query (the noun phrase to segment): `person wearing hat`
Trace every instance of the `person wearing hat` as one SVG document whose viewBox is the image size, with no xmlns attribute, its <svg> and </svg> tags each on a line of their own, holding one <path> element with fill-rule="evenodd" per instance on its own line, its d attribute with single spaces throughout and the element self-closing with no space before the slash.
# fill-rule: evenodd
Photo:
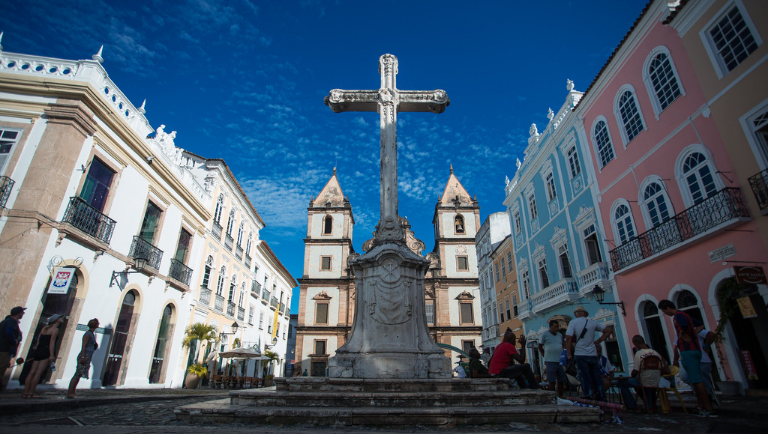
<svg viewBox="0 0 768 434">
<path fill-rule="evenodd" d="M 46 324 L 40 332 L 37 339 L 37 344 L 33 354 L 34 359 L 29 374 L 26 379 L 24 392 L 21 398 L 38 398 L 41 396 L 35 394 L 35 390 L 43 373 L 47 370 L 55 358 L 54 350 L 59 331 L 59 326 L 63 323 L 64 317 L 58 314 L 54 314 L 49 317 Z"/>
<path fill-rule="evenodd" d="M 10 312 L 0 324 L 0 390 L 4 389 L 7 385 L 4 381 L 5 372 L 10 367 L 22 338 L 22 334 L 19 327 L 19 323 L 25 312 L 26 308 L 18 306 L 13 308 Z"/>
<path fill-rule="evenodd" d="M 605 401 L 600 365 L 596 347 L 599 345 L 613 333 L 613 328 L 589 319 L 587 310 L 583 306 L 579 306 L 574 309 L 575 319 L 569 323 L 566 334 L 566 347 L 568 360 L 575 358 L 581 381 L 582 389 L 586 398 Z M 595 340 L 595 335 L 598 331 L 603 333 L 601 337 Z"/>
</svg>

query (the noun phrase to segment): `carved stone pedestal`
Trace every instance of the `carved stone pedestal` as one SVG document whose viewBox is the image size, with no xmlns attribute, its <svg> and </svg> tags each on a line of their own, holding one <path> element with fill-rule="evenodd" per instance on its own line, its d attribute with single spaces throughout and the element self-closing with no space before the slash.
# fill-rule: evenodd
<svg viewBox="0 0 768 434">
<path fill-rule="evenodd" d="M 363 255 L 349 261 L 355 275 L 356 297 L 354 320 L 350 335 L 346 343 L 336 351 L 336 355 L 329 360 L 329 378 L 363 378 L 429 379 L 451 378 L 450 359 L 445 356 L 443 350 L 435 345 L 430 336 L 426 320 L 424 296 L 424 277 L 430 262 L 411 251 L 404 242 L 392 241 L 376 245 Z"/>
</svg>

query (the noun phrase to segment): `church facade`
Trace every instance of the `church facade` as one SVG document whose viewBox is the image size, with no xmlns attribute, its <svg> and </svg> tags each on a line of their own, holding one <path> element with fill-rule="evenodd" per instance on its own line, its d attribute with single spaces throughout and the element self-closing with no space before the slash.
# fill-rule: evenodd
<svg viewBox="0 0 768 434">
<path fill-rule="evenodd" d="M 309 376 L 325 376 L 328 361 L 345 342 L 351 330 L 355 300 L 354 276 L 348 264 L 350 259 L 358 256 L 353 247 L 353 231 L 355 223 L 351 203 L 344 195 L 335 170 L 333 175 L 317 197 L 311 200 L 308 209 L 308 223 L 303 276 L 300 280 L 300 294 L 296 343 L 295 373 L 301 374 L 306 369 Z M 435 238 L 435 248 L 425 256 L 431 262 L 425 280 L 425 297 L 427 321 L 433 340 L 442 345 L 453 362 L 457 361 L 458 353 L 449 347 L 467 350 L 481 345 L 481 326 L 477 255 L 475 251 L 475 236 L 480 227 L 478 203 L 467 192 L 451 170 L 447 184 L 435 207 L 433 222 Z M 405 234 L 404 241 L 410 249 L 421 256 L 426 244 L 416 238 L 407 220 L 400 217 Z M 371 239 L 363 244 L 363 250 L 369 249 L 373 243 Z"/>
</svg>

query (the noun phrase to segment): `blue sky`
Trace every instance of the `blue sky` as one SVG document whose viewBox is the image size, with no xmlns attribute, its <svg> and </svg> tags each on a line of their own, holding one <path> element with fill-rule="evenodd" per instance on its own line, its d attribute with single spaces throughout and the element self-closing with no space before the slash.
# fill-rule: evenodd
<svg viewBox="0 0 768 434">
<path fill-rule="evenodd" d="M 113 1 L 90 0 L 62 1 L 25 0 L 5 3 L 0 19 L 4 51 L 70 59 L 90 58 L 103 43 L 104 66 L 113 80 L 136 106 L 147 98 L 147 116 L 152 126 L 177 131 L 176 145 L 203 156 L 225 159 L 268 226 L 261 234 L 296 278 L 303 273 L 303 239 L 306 233 L 306 209 L 311 195 L 317 195 L 336 166 L 341 185 L 353 205 L 356 222 L 354 245 L 358 252 L 377 222 L 379 203 L 379 134 L 377 113 L 334 113 L 322 103 L 330 89 L 375 89 L 379 87 L 378 57 L 390 52 L 399 58 L 398 88 L 418 90 L 446 89 L 452 103 L 443 114 L 401 113 L 398 121 L 400 214 L 408 217 L 415 231 L 430 252 L 434 242 L 431 223 L 436 201 L 449 176 L 449 163 L 469 193 L 478 196 L 483 221 L 489 213 L 503 211 L 504 178 L 515 174 L 515 158 L 522 158 L 531 122 L 544 127 L 548 108 L 557 111 L 566 96 L 566 79 L 574 80 L 576 90 L 585 90 L 641 11 L 647 0 L 521 1 L 476 2 L 456 1 L 259 1 L 255 0 Z M 292 310 L 296 312 L 298 297 L 294 296 Z"/>
</svg>

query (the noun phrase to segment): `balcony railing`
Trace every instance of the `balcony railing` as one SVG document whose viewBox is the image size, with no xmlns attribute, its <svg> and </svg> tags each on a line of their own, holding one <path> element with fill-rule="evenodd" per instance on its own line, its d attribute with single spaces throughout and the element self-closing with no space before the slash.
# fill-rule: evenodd
<svg viewBox="0 0 768 434">
<path fill-rule="evenodd" d="M 768 214 L 768 169 L 756 174 L 749 178 L 749 182 L 756 200 L 757 198 L 758 205 L 763 215 Z"/>
<path fill-rule="evenodd" d="M 238 307 L 237 318 L 239 320 L 243 321 L 244 319 L 245 313 L 245 309 L 242 307 Z"/>
<path fill-rule="evenodd" d="M 231 302 L 229 302 L 228 301 L 227 306 L 226 314 L 232 317 L 234 317 L 235 313 L 235 304 Z"/>
<path fill-rule="evenodd" d="M 610 251 L 611 259 L 614 271 L 620 270 L 672 248 L 681 243 L 716 227 L 737 219 L 749 219 L 748 209 L 738 188 L 725 188 L 707 199 L 681 212 L 668 220 Z"/>
<path fill-rule="evenodd" d="M 210 304 L 210 300 L 212 291 L 209 289 L 202 286 L 201 285 L 200 292 L 198 302 L 198 304 L 209 306 Z"/>
<path fill-rule="evenodd" d="M 518 306 L 519 308 L 517 317 L 521 320 L 524 320 L 532 316 L 531 300 L 523 300 Z"/>
<path fill-rule="evenodd" d="M 248 253 L 245 254 L 244 265 L 247 267 L 245 268 L 250 268 L 252 259 Z"/>
<path fill-rule="evenodd" d="M 286 307 L 284 316 L 288 318 L 290 317 L 290 308 L 288 307 Z"/>
<path fill-rule="evenodd" d="M 243 248 L 238 244 L 235 249 L 235 256 L 236 256 L 238 260 L 242 260 L 243 256 Z"/>
<path fill-rule="evenodd" d="M 15 183 L 15 181 L 8 177 L 0 176 L 0 209 L 5 208 L 8 199 Z"/>
<path fill-rule="evenodd" d="M 279 312 L 282 314 L 284 314 L 285 310 L 285 304 L 283 303 L 281 303 L 279 308 Z"/>
<path fill-rule="evenodd" d="M 609 276 L 608 264 L 604 262 L 597 262 L 577 273 L 578 282 L 581 289 L 581 291 L 591 290 L 594 285 L 600 284 L 603 289 L 606 290 L 607 281 Z"/>
<path fill-rule="evenodd" d="M 169 277 L 183 283 L 188 286 L 191 279 L 192 269 L 188 267 L 176 259 L 172 259 L 169 273 Z"/>
<path fill-rule="evenodd" d="M 267 290 L 265 285 L 262 291 L 262 299 L 265 300 L 269 300 L 270 298 L 270 291 Z"/>
<path fill-rule="evenodd" d="M 575 301 L 579 299 L 578 285 L 575 278 L 564 278 L 533 295 L 533 308 L 535 312 L 540 312 L 550 308 Z"/>
<path fill-rule="evenodd" d="M 273 296 L 270 300 L 270 306 L 273 308 L 277 308 L 278 302 L 277 298 Z"/>
<path fill-rule="evenodd" d="M 227 249 L 231 250 L 233 246 L 233 238 L 228 234 L 226 234 L 225 237 L 225 245 Z"/>
<path fill-rule="evenodd" d="M 224 297 L 218 294 L 215 295 L 214 304 L 214 309 L 222 314 L 223 312 Z"/>
<path fill-rule="evenodd" d="M 259 298 L 260 297 L 261 289 L 261 285 L 254 280 L 252 283 L 251 289 L 251 293 L 255 298 Z"/>
<path fill-rule="evenodd" d="M 220 241 L 221 239 L 222 229 L 223 229 L 221 225 L 215 221 L 213 221 L 212 228 L 212 234 L 216 239 Z"/>
<path fill-rule="evenodd" d="M 78 197 L 71 197 L 62 221 L 70 224 L 74 227 L 87 234 L 98 239 L 103 242 L 109 244 L 113 233 L 116 222 L 103 214 L 98 210 L 90 205 L 82 199 Z"/>
<path fill-rule="evenodd" d="M 159 271 L 160 263 L 164 252 L 138 236 L 134 236 L 130 249 L 129 256 L 133 258 L 139 257 L 143 257 L 147 259 L 147 265 Z"/>
</svg>

